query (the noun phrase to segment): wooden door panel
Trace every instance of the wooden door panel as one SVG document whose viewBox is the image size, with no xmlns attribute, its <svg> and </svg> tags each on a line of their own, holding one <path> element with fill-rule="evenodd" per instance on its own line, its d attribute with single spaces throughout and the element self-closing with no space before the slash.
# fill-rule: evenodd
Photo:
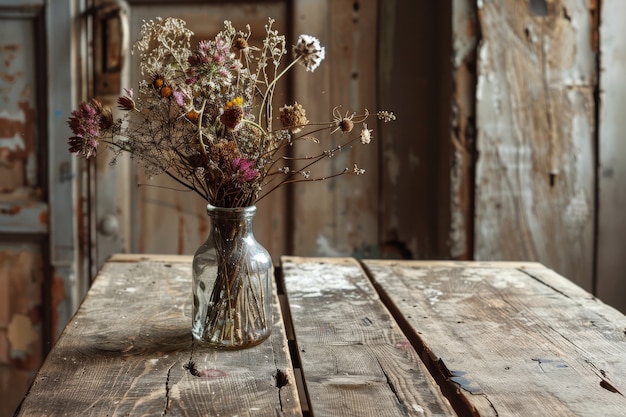
<svg viewBox="0 0 626 417">
<path fill-rule="evenodd" d="M 48 213 L 45 174 L 47 152 L 41 81 L 45 75 L 45 64 L 41 60 L 43 47 L 39 36 L 43 28 L 42 9 L 35 7 L 29 10 L 10 7 L 0 7 L 0 126 L 0 416 L 11 415 L 29 386 L 43 358 L 44 344 L 49 334 L 49 322 L 43 322 L 47 315 L 44 289 L 48 281 L 45 265 L 47 261 Z"/>
</svg>

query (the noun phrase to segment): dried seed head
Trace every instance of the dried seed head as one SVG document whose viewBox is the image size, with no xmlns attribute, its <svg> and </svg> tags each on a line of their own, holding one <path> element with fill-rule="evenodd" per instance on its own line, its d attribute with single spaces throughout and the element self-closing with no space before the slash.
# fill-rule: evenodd
<svg viewBox="0 0 626 417">
<path fill-rule="evenodd" d="M 243 37 L 239 36 L 241 37 L 236 38 L 234 43 L 234 47 L 239 50 L 244 50 L 248 48 L 248 44 L 247 40 Z"/>
<path fill-rule="evenodd" d="M 343 118 L 339 123 L 339 127 L 342 132 L 351 132 L 354 126 L 354 124 L 351 118 Z"/>
<path fill-rule="evenodd" d="M 303 129 L 301 128 L 309 123 L 306 117 L 306 110 L 299 103 L 295 102 L 294 105 L 285 105 L 279 109 L 280 113 L 280 120 L 282 125 L 285 129 L 289 129 L 291 133 L 297 133 Z"/>
<path fill-rule="evenodd" d="M 302 59 L 301 63 L 306 67 L 307 71 L 313 72 L 320 64 L 325 57 L 325 48 L 321 45 L 319 40 L 312 36 L 303 34 L 299 36 L 296 44 L 293 49 L 293 52 L 296 59 Z"/>
<path fill-rule="evenodd" d="M 120 96 L 117 101 L 118 105 L 118 108 L 128 111 L 132 110 L 135 108 L 135 104 L 134 100 L 130 97 L 126 96 Z"/>
</svg>

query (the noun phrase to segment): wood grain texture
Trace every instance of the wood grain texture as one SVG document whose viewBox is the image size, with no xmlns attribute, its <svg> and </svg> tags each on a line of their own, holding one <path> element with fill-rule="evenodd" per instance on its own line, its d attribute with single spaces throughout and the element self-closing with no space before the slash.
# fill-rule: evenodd
<svg viewBox="0 0 626 417">
<path fill-rule="evenodd" d="M 210 350 L 193 344 L 191 333 L 191 265 L 187 263 L 147 261 L 136 262 L 109 262 L 103 268 L 83 304 L 71 321 L 36 377 L 34 383 L 17 416 L 51 416 L 70 415 L 93 416 L 147 416 L 174 415 L 178 416 L 221 415 L 300 416 L 301 411 L 279 308 L 275 300 L 273 334 L 267 342 L 250 349 L 230 352 Z"/>
<path fill-rule="evenodd" d="M 432 416 L 455 415 L 441 394 L 415 352 L 380 301 L 374 289 L 357 262 L 347 258 L 323 259 L 282 257 L 284 281 L 295 333 L 296 342 L 312 412 L 316 416 Z"/>
<path fill-rule="evenodd" d="M 453 388 L 451 402 L 460 407 L 463 415 L 500 416 L 574 415 L 579 416 L 623 416 L 626 402 L 626 317 L 553 271 L 538 265 L 515 266 L 511 264 L 484 266 L 479 263 L 418 264 L 407 262 L 365 261 L 366 268 L 385 302 L 389 304 L 411 341 L 416 344 L 438 380 Z"/>
<path fill-rule="evenodd" d="M 595 204 L 594 119 L 594 99 L 596 54 L 592 47 L 592 30 L 587 0 L 558 0 L 549 2 L 487 1 L 478 2 L 478 15 L 482 37 L 478 54 L 478 82 L 476 96 L 478 161 L 476 168 L 474 257 L 478 260 L 526 260 L 539 261 L 571 279 L 588 290 L 592 290 Z"/>
</svg>

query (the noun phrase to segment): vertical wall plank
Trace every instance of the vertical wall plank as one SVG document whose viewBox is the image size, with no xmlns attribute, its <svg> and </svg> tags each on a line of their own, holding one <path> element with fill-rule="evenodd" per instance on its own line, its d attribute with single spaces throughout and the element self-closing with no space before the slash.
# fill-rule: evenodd
<svg viewBox="0 0 626 417">
<path fill-rule="evenodd" d="M 324 1 L 296 0 L 294 6 L 294 38 L 303 33 L 318 37 L 326 49 L 326 59 L 314 73 L 305 72 L 303 68 L 297 68 L 294 72 L 294 99 L 305 107 L 309 121 L 330 121 L 333 117 L 332 110 L 336 105 L 342 116 L 366 109 L 376 112 L 376 78 L 377 0 L 354 0 Z M 380 139 L 380 132 L 375 129 L 372 143 L 367 146 L 357 143 L 354 147 L 319 165 L 318 175 L 331 175 L 347 168 L 352 169 L 355 163 L 366 170 L 365 176 L 345 176 L 317 183 L 295 184 L 293 188 L 293 209 L 294 222 L 293 241 L 294 255 L 343 255 L 372 256 L 378 243 L 377 219 L 378 215 L 378 158 L 376 140 Z M 346 140 L 340 132 L 330 137 L 325 133 L 318 135 L 321 146 L 298 146 L 294 151 L 299 156 L 316 154 Z M 378 128 L 375 119 L 368 122 L 368 128 Z M 360 130 L 356 129 L 350 135 L 358 135 Z"/>
<path fill-rule="evenodd" d="M 395 111 L 397 121 L 382 127 L 383 140 L 381 150 L 381 220 L 382 256 L 386 258 L 395 257 L 432 258 L 447 257 L 448 232 L 440 225 L 449 223 L 449 203 L 441 204 L 450 197 L 450 178 L 448 150 L 450 139 L 449 115 L 450 109 L 451 81 L 450 77 L 451 31 L 450 5 L 445 2 L 419 2 L 408 0 L 381 1 L 380 68 L 380 107 Z"/>
<path fill-rule="evenodd" d="M 452 81 L 453 85 L 452 106 L 452 115 L 450 123 L 452 148 L 451 153 L 452 165 L 450 173 L 451 188 L 450 245 L 450 256 L 454 259 L 473 259 L 473 209 L 475 148 L 476 132 L 475 120 L 476 72 L 476 50 L 479 36 L 477 27 L 476 4 L 474 0 L 452 0 L 452 28 L 453 34 Z"/>
<path fill-rule="evenodd" d="M 598 198 L 597 281 L 597 296 L 606 302 L 626 312 L 626 280 L 623 275 L 626 270 L 626 251 L 623 246 L 626 235 L 626 142 L 623 135 L 626 130 L 626 119 L 623 114 L 626 107 L 626 84 L 624 78 L 626 63 L 626 28 L 623 23 L 626 12 L 626 2 L 619 0 L 603 0 L 601 9 L 600 44 L 600 54 L 602 61 L 600 79 L 599 136 Z"/>
<path fill-rule="evenodd" d="M 507 259 L 540 261 L 587 289 L 591 290 L 593 273 L 594 199 L 594 119 L 595 53 L 592 48 L 592 31 L 587 0 L 564 0 L 529 2 L 505 0 L 479 2 L 478 14 L 482 33 L 478 64 L 479 70 L 477 92 L 478 161 L 476 171 L 475 258 L 482 260 L 502 260 Z"/>
<path fill-rule="evenodd" d="M 374 113 L 378 110 L 377 93 L 377 47 L 378 27 L 377 20 L 378 10 L 377 6 L 378 0 L 333 0 L 329 16 L 331 30 L 329 42 L 329 66 L 331 70 L 330 95 L 334 105 L 341 105 L 339 111 L 343 113 L 361 113 L 365 108 Z M 352 175 L 334 179 L 330 186 L 335 196 L 335 205 L 333 209 L 335 220 L 333 243 L 338 248 L 345 247 L 348 254 L 360 257 L 378 257 L 379 232 L 378 234 L 379 163 L 378 144 L 382 139 L 376 117 L 372 117 L 366 124 L 374 130 L 371 144 L 365 145 L 358 142 L 346 152 L 342 152 L 332 161 L 336 172 L 346 168 L 352 171 L 354 164 L 366 170 L 366 174 L 361 176 Z M 360 127 L 342 135 L 358 136 L 360 132 Z"/>
</svg>

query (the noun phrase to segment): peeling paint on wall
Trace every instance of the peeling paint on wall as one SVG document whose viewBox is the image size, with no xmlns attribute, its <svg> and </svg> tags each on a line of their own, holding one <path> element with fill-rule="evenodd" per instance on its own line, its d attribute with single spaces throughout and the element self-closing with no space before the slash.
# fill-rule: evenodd
<svg viewBox="0 0 626 417">
<path fill-rule="evenodd" d="M 5 244 L 0 244 L 0 365 L 17 366 L 23 369 L 36 370 L 41 360 L 41 288 L 43 280 L 42 265 L 39 253 L 41 249 L 39 245 L 29 244 L 24 244 L 24 249 L 19 251 L 7 249 Z"/>
</svg>

